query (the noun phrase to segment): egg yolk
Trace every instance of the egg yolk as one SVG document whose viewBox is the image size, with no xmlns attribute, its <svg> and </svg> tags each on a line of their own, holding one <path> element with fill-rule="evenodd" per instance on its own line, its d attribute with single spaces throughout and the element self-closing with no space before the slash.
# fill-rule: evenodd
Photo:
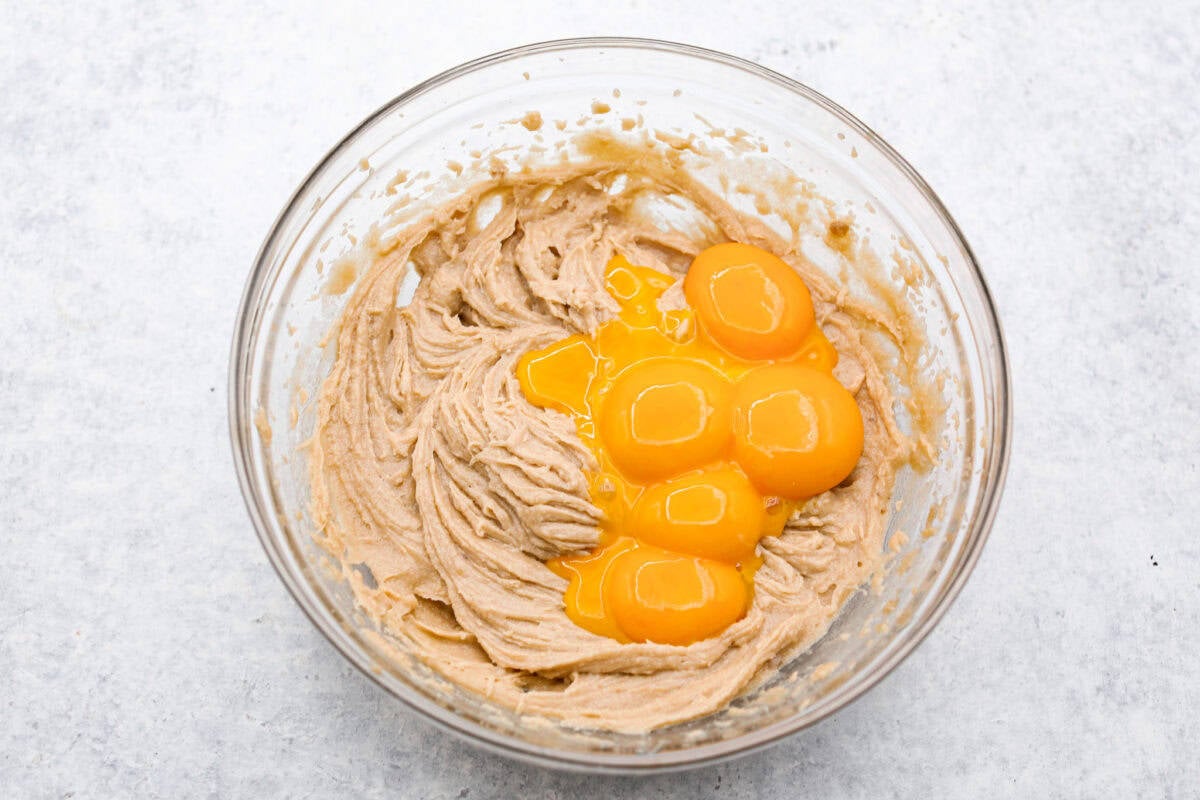
<svg viewBox="0 0 1200 800">
<path fill-rule="evenodd" d="M 760 248 L 740 243 L 727 243 L 710 247 L 698 255 L 690 267 L 684 283 L 685 294 L 689 303 L 696 311 L 705 332 L 721 346 L 736 356 L 747 359 L 769 359 L 782 358 L 795 353 L 814 326 L 814 311 L 809 291 L 800 276 L 780 258 Z"/>
<path fill-rule="evenodd" d="M 623 641 L 630 639 L 618 625 L 605 598 L 605 592 L 613 564 L 619 556 L 638 546 L 633 538 L 622 537 L 588 555 L 553 560 L 547 564 L 551 570 L 568 581 L 568 587 L 564 595 L 564 602 L 572 619 L 580 626 L 593 632 Z"/>
<path fill-rule="evenodd" d="M 862 453 L 864 434 L 861 415 L 852 395 L 829 374 L 799 365 L 781 364 L 761 367 L 747 373 L 738 382 L 735 391 L 733 427 L 735 456 L 760 491 L 790 499 L 811 497 L 834 487 L 849 475 Z"/>
<path fill-rule="evenodd" d="M 762 560 L 755 554 L 760 537 L 779 534 L 799 502 L 839 484 L 852 470 L 863 448 L 863 420 L 852 395 L 831 376 L 838 354 L 816 324 L 809 289 L 794 270 L 775 255 L 750 245 L 730 243 L 710 247 L 695 258 L 682 284 L 689 308 L 661 310 L 658 298 L 676 282 L 672 276 L 614 257 L 605 270 L 606 290 L 619 303 L 618 315 L 588 335 L 573 335 L 520 358 L 516 373 L 524 395 L 534 405 L 568 414 L 599 465 L 588 477 L 592 501 L 603 513 L 599 546 L 592 551 L 553 559 L 546 566 L 568 581 L 563 603 L 570 619 L 589 631 L 621 641 L 686 645 L 717 635 L 744 616 L 752 598 L 754 573 Z"/>
<path fill-rule="evenodd" d="M 543 406 L 576 416 L 588 415 L 587 396 L 591 376 L 595 369 L 596 358 L 589 341 L 581 336 L 572 336 L 560 343 L 553 349 L 527 358 L 523 363 L 523 381 L 529 386 L 535 386 Z"/>
<path fill-rule="evenodd" d="M 713 636 L 743 616 L 748 604 L 748 587 L 735 567 L 719 561 L 683 555 L 659 548 L 640 545 L 623 552 L 613 560 L 609 579 L 604 588 L 604 598 L 614 621 L 623 633 L 632 641 L 684 645 Z"/>
<path fill-rule="evenodd" d="M 627 368 L 616 377 L 599 410 L 599 427 L 602 440 L 615 464 L 628 475 L 640 480 L 654 480 L 713 461 L 726 450 L 731 437 L 728 421 L 731 408 L 731 384 L 718 369 L 701 361 L 659 356 L 641 361 Z"/>
<path fill-rule="evenodd" d="M 741 469 L 735 465 L 727 465 L 682 476 L 648 487 L 633 506 L 624 526 L 624 532 L 640 541 L 674 551 L 737 564 L 752 559 L 760 536 L 778 533 L 786 520 L 780 504 L 768 505 Z"/>
</svg>

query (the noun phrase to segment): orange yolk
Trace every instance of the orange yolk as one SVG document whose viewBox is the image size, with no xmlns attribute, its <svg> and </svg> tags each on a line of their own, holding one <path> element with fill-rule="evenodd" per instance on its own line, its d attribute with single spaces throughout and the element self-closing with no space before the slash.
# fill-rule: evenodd
<svg viewBox="0 0 1200 800">
<path fill-rule="evenodd" d="M 618 315 L 587 336 L 575 335 L 522 357 L 516 373 L 525 397 L 534 405 L 568 414 L 599 465 L 589 477 L 592 501 L 604 513 L 599 546 L 594 551 L 552 559 L 547 566 L 569 582 L 563 599 L 568 616 L 584 629 L 621 641 L 685 645 L 717 635 L 744 615 L 751 601 L 759 538 L 779 534 L 798 502 L 836 486 L 850 473 L 862 452 L 863 420 L 853 397 L 831 376 L 838 354 L 815 323 L 811 296 L 801 277 L 777 256 L 753 246 L 731 243 L 708 248 L 695 258 L 682 284 L 690 309 L 660 310 L 658 300 L 675 278 L 615 256 L 606 269 L 606 289 L 619 305 Z"/>
<path fill-rule="evenodd" d="M 589 555 L 553 560 L 548 564 L 552 571 L 569 581 L 564 597 L 565 604 L 573 621 L 587 630 L 626 642 L 629 638 L 618 625 L 606 600 L 605 592 L 614 561 L 625 552 L 638 546 L 636 540 L 629 538 L 619 538 Z"/>
<path fill-rule="evenodd" d="M 556 345 L 553 349 L 527 357 L 523 363 L 523 384 L 537 388 L 538 395 L 544 400 L 540 405 L 579 417 L 588 415 L 587 391 L 596 366 L 596 358 L 589 341 L 581 336 L 572 336 Z"/>
<path fill-rule="evenodd" d="M 684 288 L 688 302 L 695 309 L 706 332 L 720 345 L 734 355 L 746 359 L 769 359 L 784 358 L 795 353 L 814 326 L 814 311 L 808 287 L 794 270 L 775 255 L 756 247 L 738 243 L 727 243 L 710 247 L 698 255 L 690 267 Z"/>
<path fill-rule="evenodd" d="M 613 561 L 609 579 L 604 588 L 604 599 L 613 619 L 624 634 L 633 641 L 684 645 L 713 636 L 743 616 L 748 605 L 748 586 L 735 567 L 722 562 L 680 554 L 659 548 L 640 545 L 623 552 Z"/>
<path fill-rule="evenodd" d="M 652 481 L 710 462 L 723 454 L 731 437 L 729 422 L 732 387 L 728 378 L 716 368 L 698 360 L 657 356 L 630 365 L 616 377 L 599 410 L 599 429 L 602 441 L 613 461 L 626 474 L 638 480 Z"/>
<path fill-rule="evenodd" d="M 779 533 L 786 519 L 782 505 L 777 503 L 770 508 L 743 472 L 734 464 L 678 477 L 647 488 L 634 505 L 625 523 L 624 532 L 640 541 L 678 552 L 686 553 L 736 564 L 750 561 L 760 536 Z"/>
<path fill-rule="evenodd" d="M 862 453 L 864 432 L 860 413 L 853 397 L 832 375 L 799 365 L 781 364 L 761 367 L 749 372 L 740 379 L 735 390 L 733 427 L 735 456 L 760 491 L 790 499 L 811 497 L 834 487 L 849 475 Z"/>
</svg>

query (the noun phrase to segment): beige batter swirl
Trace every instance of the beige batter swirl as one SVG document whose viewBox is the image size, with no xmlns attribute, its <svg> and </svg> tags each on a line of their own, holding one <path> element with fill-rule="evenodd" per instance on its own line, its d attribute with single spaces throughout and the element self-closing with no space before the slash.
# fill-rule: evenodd
<svg viewBox="0 0 1200 800">
<path fill-rule="evenodd" d="M 578 728 L 639 732 L 713 713 L 822 636 L 843 603 L 880 565 L 884 514 L 896 471 L 913 449 L 896 424 L 880 357 L 863 342 L 864 330 L 897 328 L 869 306 L 857 303 L 764 225 L 739 213 L 680 170 L 600 160 L 494 177 L 404 231 L 360 278 L 339 322 L 336 361 L 322 389 L 310 457 L 314 512 L 322 543 L 342 565 L 364 610 L 408 650 L 452 681 L 522 713 L 543 716 Z M 685 646 L 617 642 L 578 628 L 563 611 L 564 581 L 543 565 L 551 557 L 591 548 L 598 542 L 598 510 L 590 503 L 584 472 L 595 465 L 567 417 L 528 404 L 513 373 L 520 354 L 594 328 L 617 310 L 604 288 L 604 267 L 615 253 L 680 277 L 695 253 L 725 239 L 771 249 L 795 267 L 811 288 L 819 324 L 840 353 L 835 376 L 856 395 L 865 424 L 865 452 L 844 484 L 812 500 L 793 516 L 782 535 L 762 540 L 751 609 L 718 637 Z M 649 196 L 686 198 L 704 220 L 700 232 L 664 231 L 641 210 Z M 422 277 L 411 304 L 397 309 L 397 292 L 411 262 Z"/>
</svg>

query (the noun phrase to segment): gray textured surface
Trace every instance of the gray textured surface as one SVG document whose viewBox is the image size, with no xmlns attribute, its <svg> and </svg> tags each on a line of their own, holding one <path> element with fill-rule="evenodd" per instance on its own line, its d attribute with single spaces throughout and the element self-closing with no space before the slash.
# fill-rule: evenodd
<svg viewBox="0 0 1200 800">
<path fill-rule="evenodd" d="M 0 484 L 0 783 L 6 796 L 404 796 L 438 798 L 619 796 L 686 797 L 1116 796 L 1190 797 L 1200 783 L 1200 545 L 1196 536 L 1200 505 L 1200 268 L 1200 143 L 1200 10 L 1195 5 L 1059 4 L 1053 16 L 1019 1 L 968 14 L 925 3 L 879 2 L 791 12 L 787 3 L 667 4 L 620 0 L 582 11 L 562 2 L 529 3 L 521 14 L 457 1 L 380 12 L 358 5 L 187 4 L 154 12 L 143 2 L 75 9 L 9 5 L 0 12 Z M 974 245 L 997 297 L 1011 346 L 1016 400 L 1015 452 L 1005 500 L 989 545 L 971 582 L 937 632 L 881 686 L 838 716 L 772 750 L 731 764 L 647 781 L 581 779 L 517 765 L 478 752 L 415 719 L 343 662 L 301 615 L 269 567 L 248 523 L 233 477 L 225 424 L 226 348 L 242 283 L 259 242 L 288 193 L 326 148 L 370 110 L 415 81 L 478 54 L 535 39 L 617 32 L 687 40 L 751 58 L 805 81 L 846 105 L 902 151 L 939 191 Z"/>
</svg>

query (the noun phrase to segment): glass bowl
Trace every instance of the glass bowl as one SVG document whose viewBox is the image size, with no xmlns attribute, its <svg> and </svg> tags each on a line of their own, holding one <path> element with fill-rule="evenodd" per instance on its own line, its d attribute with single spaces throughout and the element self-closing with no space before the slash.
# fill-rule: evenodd
<svg viewBox="0 0 1200 800">
<path fill-rule="evenodd" d="M 697 765 L 759 749 L 830 715 L 874 686 L 928 634 L 963 586 L 986 540 L 1001 492 L 1010 441 L 1010 387 L 1004 344 L 992 300 L 968 245 L 936 195 L 897 153 L 850 114 L 808 87 L 741 59 L 689 46 L 635 39 L 578 39 L 532 45 L 481 58 L 419 84 L 378 110 L 335 146 L 298 188 L 267 236 L 245 287 L 231 350 L 230 421 L 236 467 L 248 509 L 266 552 L 286 586 L 315 625 L 350 662 L 421 715 L 479 745 L 549 767 L 633 773 Z M 322 340 L 350 294 L 329 292 L 330 266 L 366 235 L 395 199 L 387 189 L 401 169 L 423 186 L 423 201 L 392 216 L 398 223 L 480 177 L 479 152 L 550 156 L 579 129 L 633 126 L 683 137 L 715 131 L 732 132 L 724 163 L 735 169 L 782 168 L 806 179 L 828 200 L 827 213 L 848 214 L 895 268 L 880 271 L 919 310 L 928 340 L 921 359 L 926 374 L 937 375 L 945 410 L 933 468 L 900 471 L 885 523 L 890 556 L 875 583 L 851 597 L 823 639 L 721 713 L 638 736 L 575 731 L 550 724 L 536 725 L 451 684 L 392 646 L 356 608 L 352 591 L 312 539 L 307 466 L 301 445 L 313 432 L 315 396 L 335 354 Z M 536 109 L 544 124 L 512 124 Z M 900 424 L 912 424 L 906 407 L 899 407 Z"/>
</svg>

